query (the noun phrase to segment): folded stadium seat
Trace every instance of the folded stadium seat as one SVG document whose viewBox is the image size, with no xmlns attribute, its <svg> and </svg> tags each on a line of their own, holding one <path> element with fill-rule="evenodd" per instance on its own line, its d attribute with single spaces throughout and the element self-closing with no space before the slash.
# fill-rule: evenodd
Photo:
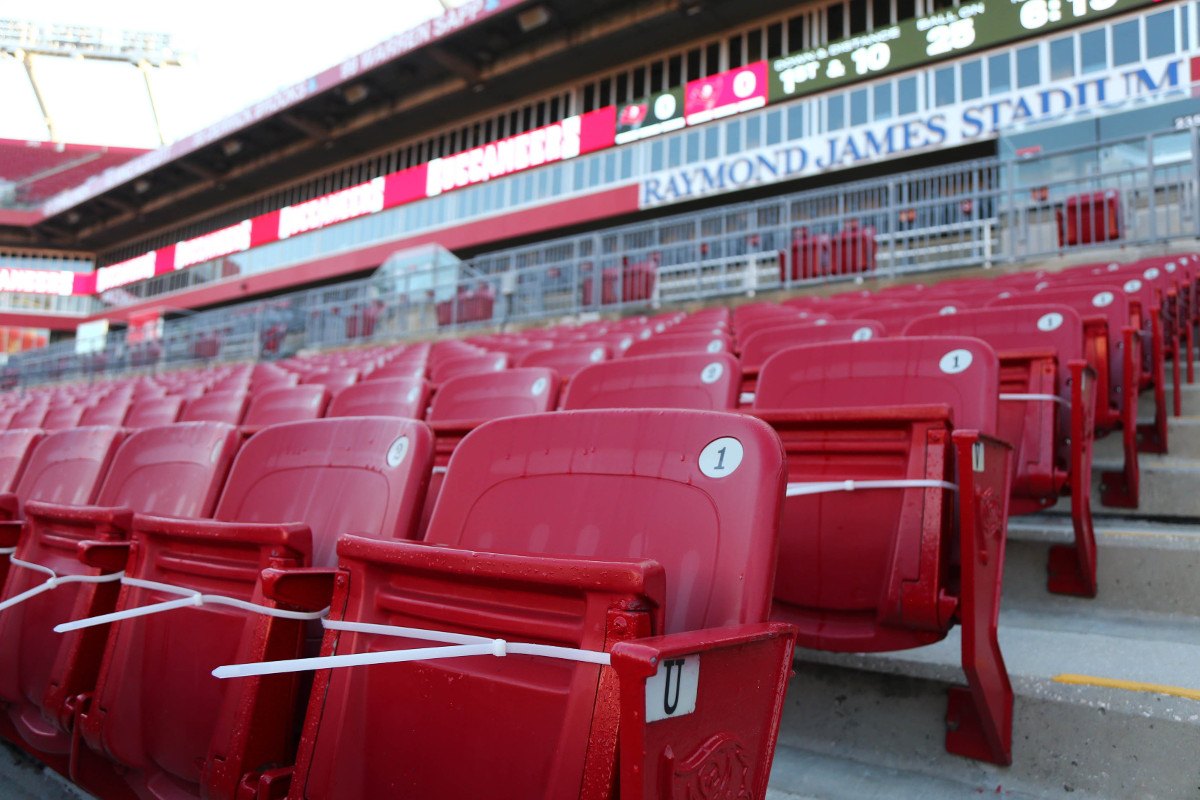
<svg viewBox="0 0 1200 800">
<path fill-rule="evenodd" d="M 45 435 L 33 447 L 18 481 L 10 492 L 0 494 L 0 553 L 0 587 L 8 575 L 10 550 L 17 546 L 23 522 L 24 504 L 30 501 L 40 501 L 71 505 L 83 505 L 92 502 L 109 465 L 112 456 L 124 435 L 122 429 L 107 427 L 86 427 L 69 429 Z"/>
<path fill-rule="evenodd" d="M 777 315 L 764 318 L 750 320 L 740 325 L 735 332 L 737 347 L 739 352 L 746 341 L 760 331 L 776 328 L 816 322 L 822 320 L 828 321 L 834 318 L 830 315 L 823 313 L 794 311 L 790 314 L 785 316 Z"/>
<path fill-rule="evenodd" d="M 1096 550 L 1090 501 L 1094 431 L 1095 377 L 1085 358 L 1082 320 L 1074 310 L 1064 305 L 1045 304 L 964 311 L 951 315 L 920 317 L 905 329 L 906 336 L 951 335 L 975 336 L 995 347 L 1001 363 L 999 437 L 1013 445 L 1014 472 L 1011 508 L 1013 515 L 1035 513 L 1054 505 L 1062 496 L 1070 494 L 1075 543 L 1050 548 L 1047 586 L 1051 592 L 1091 597 L 1096 595 Z"/>
<path fill-rule="evenodd" d="M 1195 378 L 1191 355 L 1195 353 L 1190 302 L 1193 284 L 1190 272 L 1174 255 L 1142 260 L 1137 265 L 1143 269 L 1143 277 L 1158 288 L 1162 303 L 1165 331 L 1170 343 L 1167 349 L 1173 361 L 1174 412 L 1177 417 L 1182 414 L 1182 385 L 1184 376 L 1180 374 L 1186 361 L 1186 381 L 1193 384 Z"/>
<path fill-rule="evenodd" d="M 962 664 L 969 688 L 953 687 L 949 693 L 946 746 L 951 753 L 1000 764 L 1011 763 L 1012 692 L 997 637 L 1011 471 L 1011 448 L 996 438 L 999 371 L 997 356 L 986 342 L 965 337 L 925 337 L 830 343 L 789 348 L 770 357 L 761 369 L 753 413 L 774 426 L 787 454 L 788 490 L 780 527 L 780 551 L 772 617 L 799 626 L 798 646 L 830 651 L 865 652 L 907 649 L 943 639 L 955 623 L 962 625 Z"/>
<path fill-rule="evenodd" d="M 421 531 L 425 531 L 439 495 L 444 473 L 453 453 L 464 436 L 484 422 L 508 416 L 546 413 L 556 409 L 562 382 L 557 373 L 548 368 L 528 367 L 498 372 L 462 375 L 447 381 L 434 395 L 426 417 L 435 435 L 434 466 L 422 514 Z"/>
<path fill-rule="evenodd" d="M 880 323 L 869 320 L 819 320 L 763 329 L 743 341 L 740 361 L 742 377 L 739 398 L 739 404 L 747 405 L 753 402 L 759 373 L 763 364 L 774 353 L 794 346 L 842 341 L 862 341 L 883 337 L 883 328 Z"/>
<path fill-rule="evenodd" d="M 37 428 L 41 428 L 49 409 L 49 403 L 37 400 L 33 400 L 18 408 L 6 427 L 11 430 Z"/>
<path fill-rule="evenodd" d="M 290 798 L 408 797 L 435 800 L 458 798 L 760 798 L 764 795 L 792 657 L 790 627 L 767 623 L 783 472 L 779 441 L 765 425 L 746 417 L 705 411 L 639 411 L 565 412 L 496 420 L 473 431 L 456 451 L 426 543 L 382 542 L 347 535 L 338 542 L 338 576 L 330 607 L 322 656 L 379 658 L 385 662 L 316 672 L 295 769 L 265 774 L 256 796 L 279 796 L 290 781 Z M 432 644 L 415 629 L 446 631 L 433 642 L 485 642 L 471 657 L 387 664 L 400 650 Z M 528 644 L 543 645 L 578 662 L 530 654 Z M 312 669 L 305 663 L 257 667 Z M 718 794 L 713 794 L 714 768 L 720 771 Z"/>
<path fill-rule="evenodd" d="M 414 379 L 421 380 L 425 378 L 427 370 L 424 360 L 415 361 L 390 362 L 364 375 L 363 382 L 370 381 L 402 379 Z"/>
<path fill-rule="evenodd" d="M 34 448 L 43 439 L 43 431 L 39 429 L 17 429 L 13 430 L 0 431 L 0 493 L 8 493 L 13 491 L 22 475 Z"/>
<path fill-rule="evenodd" d="M 918 317 L 929 315 L 954 315 L 959 309 L 951 299 L 932 302 L 911 302 L 893 305 L 880 305 L 873 308 L 862 308 L 845 318 L 865 319 L 879 322 L 887 336 L 899 336 L 909 322 Z"/>
<path fill-rule="evenodd" d="M 1094 419 L 1097 432 L 1106 433 L 1117 428 L 1122 428 L 1124 459 L 1123 469 L 1118 472 L 1104 471 L 1101 477 L 1101 497 L 1104 505 L 1137 508 L 1139 501 L 1140 477 L 1138 459 L 1137 397 L 1142 362 L 1140 352 L 1141 341 L 1131 323 L 1127 298 L 1120 286 L 1098 285 L 1050 288 L 1038 292 L 1012 293 L 993 301 L 991 305 L 999 307 L 1040 303 L 1060 303 L 1074 308 L 1081 317 L 1084 325 L 1085 356 L 1096 375 L 1096 404 Z M 1145 428 L 1154 428 L 1149 422 Z"/>
<path fill-rule="evenodd" d="M 125 427 L 132 429 L 155 427 L 170 424 L 176 421 L 180 414 L 184 401 L 182 397 L 174 396 L 166 396 L 158 398 L 150 398 L 136 401 L 132 404 L 124 421 Z"/>
<path fill-rule="evenodd" d="M 737 360 L 727 353 L 682 353 L 613 360 L 584 368 L 568 383 L 560 407 L 565 410 L 628 408 L 652 408 L 732 411 L 736 408 L 740 375 Z"/>
<path fill-rule="evenodd" d="M 134 515 L 129 532 L 130 552 L 117 613 L 165 601 L 176 601 L 159 612 L 113 621 L 94 694 L 80 701 L 71 757 L 72 780 L 98 796 L 185 797 L 234 798 L 243 776 L 273 765 L 291 763 L 298 721 L 297 683 L 287 676 L 234 683 L 218 681 L 209 674 L 217 665 L 301 656 L 312 614 L 296 610 L 300 597 L 332 591 L 326 575 L 301 568 L 286 581 L 262 582 L 263 568 L 333 567 L 335 537 L 347 532 L 385 539 L 411 539 L 427 484 L 433 439 L 423 422 L 393 418 L 367 417 L 316 420 L 270 426 L 247 441 L 235 460 L 212 522 Z M 229 602 L 256 603 L 253 610 L 230 608 Z"/>
<path fill-rule="evenodd" d="M 1089 271 L 1070 270 L 1055 277 L 1053 283 L 1048 280 L 1041 281 L 1033 287 L 1034 291 L 1075 286 L 1102 288 L 1108 285 L 1120 285 L 1128 302 L 1130 323 L 1138 333 L 1142 358 L 1139 391 L 1153 390 L 1155 413 L 1153 425 L 1139 426 L 1139 451 L 1164 455 L 1168 450 L 1168 410 L 1165 388 L 1165 339 L 1161 308 L 1155 295 L 1154 287 L 1139 277 L 1126 277 L 1107 270 Z"/>
<path fill-rule="evenodd" d="M 77 695 L 93 690 L 108 631 L 104 626 L 63 635 L 53 632 L 54 625 L 79 617 L 111 612 L 115 606 L 127 549 L 125 541 L 133 512 L 182 517 L 208 517 L 212 512 L 240 440 L 236 427 L 219 423 L 184 423 L 144 429 L 128 436 L 115 454 L 93 505 L 83 506 L 27 501 L 24 510 L 26 521 L 0 603 L 0 697 L 5 713 L 0 719 L 0 733 L 65 775 L 68 771 L 70 728 Z M 48 577 L 60 583 L 47 584 Z"/>
<path fill-rule="evenodd" d="M 485 353 L 467 355 L 443 360 L 430 367 L 430 379 L 434 386 L 439 387 L 450 379 L 461 376 L 499 372 L 509 369 L 511 359 L 504 353 Z"/>
<path fill-rule="evenodd" d="M 266 426 L 282 423 L 318 419 L 322 417 L 329 402 L 329 392 L 324 385 L 318 383 L 268 389 L 252 396 L 241 424 L 249 433 Z"/>
<path fill-rule="evenodd" d="M 571 345 L 559 345 L 547 350 L 536 351 L 527 354 L 517 361 L 516 367 L 544 367 L 554 370 L 563 381 L 568 381 L 584 367 L 609 360 L 611 353 L 606 345 L 593 343 L 582 343 Z"/>
<path fill-rule="evenodd" d="M 390 416 L 423 420 L 430 396 L 430 386 L 420 378 L 394 378 L 367 381 L 344 389 L 333 398 L 326 412 L 325 417 Z"/>
<path fill-rule="evenodd" d="M 249 401 L 249 396 L 245 393 L 233 391 L 214 391 L 186 402 L 180 415 L 179 421 L 186 422 L 206 421 L 221 422 L 237 425 L 241 423 Z"/>
<path fill-rule="evenodd" d="M 84 409 L 81 405 L 61 405 L 57 406 L 51 405 L 48 410 L 40 427 L 47 431 L 55 431 L 73 428 L 79 425 Z"/>
<path fill-rule="evenodd" d="M 131 405 L 131 395 L 123 393 L 115 397 L 109 396 L 84 409 L 78 424 L 85 426 L 105 425 L 112 426 L 118 426 L 122 425 Z"/>
<path fill-rule="evenodd" d="M 625 352 L 624 357 L 630 358 L 653 355 L 706 353 L 715 354 L 732 352 L 733 347 L 731 338 L 725 334 L 701 333 L 697 334 L 679 333 L 680 334 L 664 333 L 635 341 Z"/>
</svg>

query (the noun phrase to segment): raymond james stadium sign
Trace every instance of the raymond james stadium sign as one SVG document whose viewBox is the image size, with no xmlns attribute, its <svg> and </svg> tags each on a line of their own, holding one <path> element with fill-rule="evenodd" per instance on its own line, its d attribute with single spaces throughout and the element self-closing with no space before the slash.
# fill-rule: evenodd
<svg viewBox="0 0 1200 800">
<path fill-rule="evenodd" d="M 902 156 L 935 147 L 952 147 L 990 138 L 1002 130 L 1069 117 L 1092 114 L 1140 99 L 1185 92 L 1188 83 L 1200 80 L 1200 74 L 1190 74 L 1190 58 L 1175 57 L 1145 62 L 1136 68 L 1095 75 L 1086 79 L 1051 83 L 872 124 L 856 126 L 649 175 L 640 182 L 640 205 L 644 208 L 786 180 Z"/>
</svg>

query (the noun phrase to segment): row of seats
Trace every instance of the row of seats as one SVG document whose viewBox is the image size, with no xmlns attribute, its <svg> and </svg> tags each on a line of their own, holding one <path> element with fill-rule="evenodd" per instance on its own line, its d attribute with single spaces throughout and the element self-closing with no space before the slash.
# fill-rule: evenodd
<svg viewBox="0 0 1200 800">
<path fill-rule="evenodd" d="M 950 690 L 946 746 L 954 753 L 1002 764 L 1011 760 L 1012 694 L 996 636 L 1007 517 L 1069 494 L 1086 527 L 1050 557 L 1050 589 L 1084 595 L 1095 592 L 1095 554 L 1086 502 L 1091 436 L 1106 425 L 1125 426 L 1131 393 L 1164 389 L 1163 360 L 1176 362 L 1196 323 L 1194 260 L 1177 258 L 1174 294 L 1148 295 L 1122 328 L 1121 393 L 1101 389 L 1100 315 L 1035 296 L 997 312 L 987 306 L 1019 295 L 999 282 L 973 292 L 915 289 L 933 301 L 907 316 L 854 295 L 679 314 L 454 342 L 336 353 L 249 368 L 222 368 L 113 386 L 48 390 L 51 400 L 163 393 L 264 397 L 356 373 L 333 397 L 348 415 L 237 429 L 228 422 L 190 422 L 133 430 L 102 426 L 0 433 L 0 465 L 13 491 L 0 504 L 12 521 L 0 525 L 13 556 L 0 609 L 0 634 L 22 642 L 0 659 L 3 735 L 103 797 L 346 797 L 383 795 L 535 797 L 696 794 L 712 769 L 733 770 L 737 796 L 763 796 L 793 646 L 842 651 L 894 650 L 935 642 L 961 624 L 966 685 Z M 495 639 L 559 647 L 570 660 L 514 653 L 393 663 L 398 649 L 429 647 L 434 642 L 495 650 Z M 365 661 L 318 670 L 310 686 L 295 672 L 218 680 L 212 668 L 315 656 Z M 169 610 L 57 634 L 53 625 L 170 602 Z M 1057 291 L 1071 280 L 1060 272 L 1029 291 Z M 564 354 L 590 347 L 578 370 Z M 527 363 L 557 357 L 561 372 Z M 1101 406 L 1119 413 L 1102 424 Z"/>
</svg>

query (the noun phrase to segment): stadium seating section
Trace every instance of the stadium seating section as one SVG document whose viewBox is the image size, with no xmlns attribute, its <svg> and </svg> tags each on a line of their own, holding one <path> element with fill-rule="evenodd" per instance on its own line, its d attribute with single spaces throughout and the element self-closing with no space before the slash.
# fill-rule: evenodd
<svg viewBox="0 0 1200 800">
<path fill-rule="evenodd" d="M 0 139 L 0 184 L 9 183 L 15 186 L 15 202 L 21 206 L 40 202 L 63 190 L 76 186 L 106 169 L 120 165 L 146 151 L 132 148 L 69 144 L 49 142 Z"/>
<path fill-rule="evenodd" d="M 1139 454 L 1168 452 L 1167 424 L 1190 372 L 1200 314 L 1200 257 L 1183 254 L 1126 264 L 1097 264 L 698 310 L 299 356 L 256 365 L 234 364 L 0 393 L 0 736 L 101 798 L 577 797 L 707 797 L 713 770 L 726 770 L 725 797 L 764 797 L 795 647 L 834 652 L 894 651 L 939 642 L 959 626 L 964 684 L 950 687 L 945 749 L 993 764 L 1010 764 L 1017 720 L 997 627 L 1008 518 L 1069 502 L 1076 538 L 1052 548 L 1046 574 L 1050 592 L 1095 597 L 1097 561 L 1090 502 L 1093 441 L 1119 436 L 1124 465 L 1102 475 L 1104 505 L 1139 505 Z M 851 229 L 828 241 L 797 240 L 794 247 L 850 273 L 874 262 L 872 232 Z M 462 296 L 444 314 L 469 319 L 492 298 Z M 47 170 L 32 147 L 25 172 Z M 1139 422 L 1139 395 L 1155 412 Z"/>
</svg>

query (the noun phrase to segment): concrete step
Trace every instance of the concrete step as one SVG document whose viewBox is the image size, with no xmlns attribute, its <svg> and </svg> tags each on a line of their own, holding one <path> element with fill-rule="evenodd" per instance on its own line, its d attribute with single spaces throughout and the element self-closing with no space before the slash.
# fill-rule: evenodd
<svg viewBox="0 0 1200 800">
<path fill-rule="evenodd" d="M 1092 504 L 1093 514 L 1126 517 L 1143 517 L 1155 519 L 1200 520 L 1200 458 L 1177 455 L 1173 445 L 1169 455 L 1139 454 L 1140 482 L 1140 503 L 1138 508 L 1127 509 L 1104 506 L 1101 502 L 1101 474 L 1105 471 L 1121 471 L 1123 459 L 1093 459 Z M 1070 514 L 1070 499 L 1065 497 L 1050 510 L 1058 514 Z"/>
<path fill-rule="evenodd" d="M 0 796 L 6 800 L 94 800 L 91 796 L 17 749 L 6 743 L 0 741 Z"/>
<path fill-rule="evenodd" d="M 1001 768 L 953 756 L 944 751 L 945 688 L 964 681 L 960 666 L 958 628 L 939 644 L 898 653 L 846 655 L 802 650 L 790 687 L 771 784 L 777 798 L 966 797 L 981 794 L 1017 797 L 1195 798 L 1200 791 L 1200 772 L 1194 756 L 1200 746 L 1200 626 L 1161 619 L 1113 617 L 1093 608 L 1089 614 L 1076 616 L 1005 609 L 1001 616 L 1001 643 L 1016 696 L 1012 767 Z M 1067 683 L 1067 675 L 1079 675 L 1080 684 Z"/>
<path fill-rule="evenodd" d="M 1181 384 L 1182 416 L 1200 416 L 1200 382 L 1193 384 Z M 1144 391 L 1139 396 L 1138 417 L 1147 420 L 1153 418 L 1155 412 L 1154 391 Z M 1169 412 L 1173 412 L 1173 386 L 1168 378 L 1168 384 L 1166 388 L 1167 406 Z"/>
<path fill-rule="evenodd" d="M 1194 526 L 1154 524 L 1134 519 L 1097 518 L 1096 522 L 1098 590 L 1096 599 L 1084 599 L 1052 594 L 1046 590 L 1046 568 L 1049 546 L 1074 540 L 1069 518 L 1041 515 L 1010 518 L 1005 563 L 1003 608 L 1058 615 L 1080 624 L 1101 611 L 1114 618 L 1188 621 L 1200 627 L 1200 528 Z"/>
<path fill-rule="evenodd" d="M 1171 417 L 1168 421 L 1168 444 L 1171 455 L 1188 458 L 1200 459 L 1200 415 L 1190 417 Z M 1122 434 L 1119 430 L 1095 440 L 1093 451 L 1094 460 L 1119 463 L 1123 462 L 1124 455 Z M 1147 417 L 1143 422 L 1148 424 L 1153 420 Z"/>
</svg>

